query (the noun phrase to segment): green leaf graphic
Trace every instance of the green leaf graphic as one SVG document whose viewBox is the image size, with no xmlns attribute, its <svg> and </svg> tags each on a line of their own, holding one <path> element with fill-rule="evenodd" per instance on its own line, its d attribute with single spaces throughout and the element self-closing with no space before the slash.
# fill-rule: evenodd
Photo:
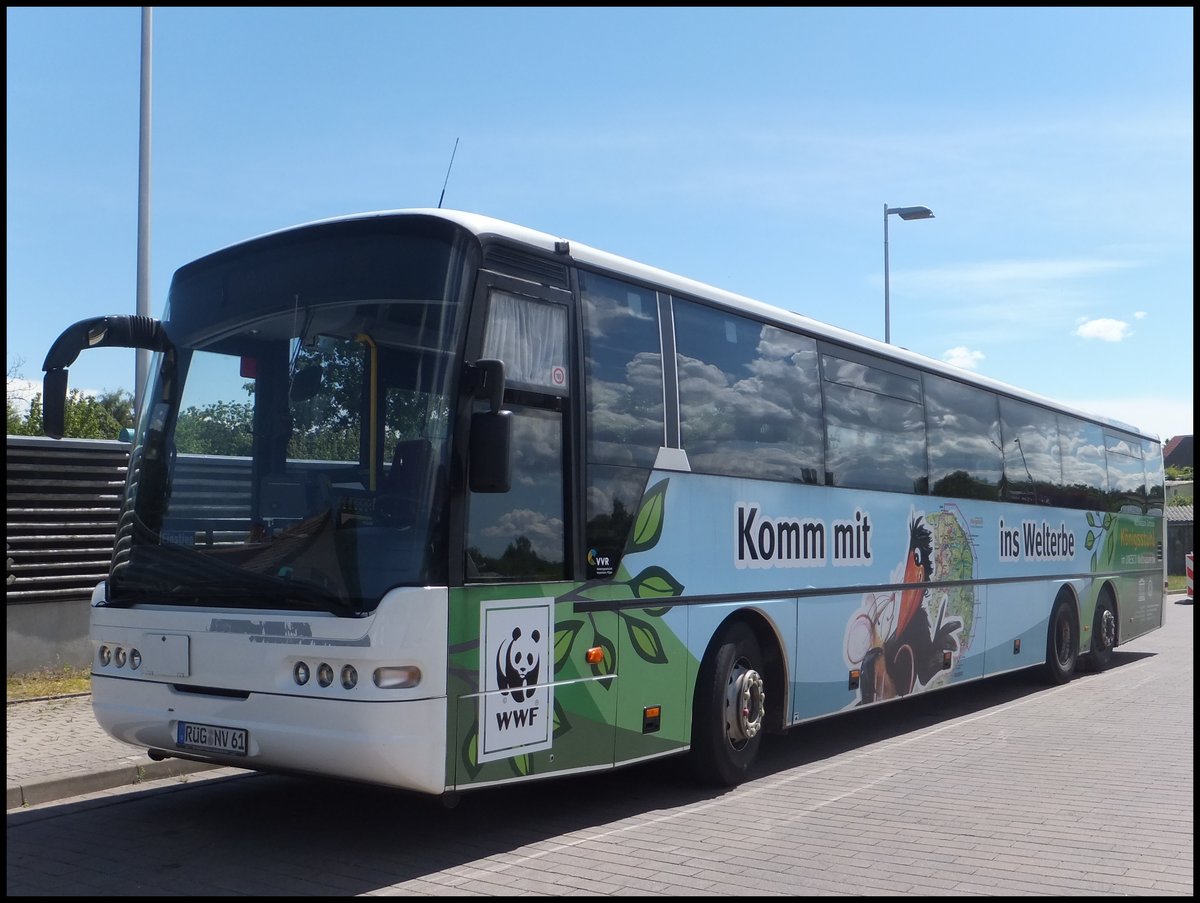
<svg viewBox="0 0 1200 903">
<path fill-rule="evenodd" d="M 662 606 L 660 607 L 646 608 L 642 610 L 645 615 L 652 617 L 663 617 L 671 608 L 667 606 Z M 679 591 L 682 591 L 682 585 L 679 586 Z"/>
<path fill-rule="evenodd" d="M 646 493 L 639 509 L 626 551 L 627 554 L 644 551 L 653 547 L 659 540 L 663 527 L 665 494 L 669 479 L 663 479 Z"/>
<path fill-rule="evenodd" d="M 571 729 L 571 723 L 557 698 L 554 700 L 553 723 L 553 738 L 557 739 L 563 734 Z"/>
<path fill-rule="evenodd" d="M 1093 512 L 1087 511 L 1086 517 L 1088 525 L 1094 527 L 1098 525 Z"/>
<path fill-rule="evenodd" d="M 1094 532 L 1089 530 L 1085 538 L 1085 548 L 1090 550 L 1094 546 L 1096 538 Z"/>
<path fill-rule="evenodd" d="M 517 775 L 522 777 L 527 776 L 530 772 L 530 762 L 528 754 L 524 754 L 508 759 L 509 763 L 513 770 Z"/>
<path fill-rule="evenodd" d="M 1104 568 L 1111 569 L 1113 565 L 1113 561 L 1116 556 L 1117 546 L 1117 532 L 1109 531 L 1105 539 L 1101 555 L 1102 564 Z"/>
<path fill-rule="evenodd" d="M 657 566 L 650 566 L 645 569 L 636 577 L 630 581 L 634 593 L 637 598 L 648 598 L 677 596 L 682 592 L 683 586 L 666 570 Z"/>
<path fill-rule="evenodd" d="M 479 723 L 475 722 L 472 726 L 462 747 L 462 762 L 469 778 L 473 779 L 479 774 L 481 767 L 477 761 L 478 739 L 477 727 Z"/>
<path fill-rule="evenodd" d="M 576 636 L 584 623 L 581 619 L 569 621 L 560 622 L 555 634 L 554 649 L 555 671 L 559 670 L 567 659 Z"/>
<path fill-rule="evenodd" d="M 556 602 L 597 601 L 622 601 L 635 598 L 632 587 L 625 583 L 617 583 L 605 580 L 588 582 L 556 598 Z"/>
<path fill-rule="evenodd" d="M 666 663 L 667 659 L 664 647 L 656 629 L 647 622 L 622 612 L 621 617 L 626 626 L 632 646 L 639 656 L 647 662 L 658 664 Z"/>
</svg>

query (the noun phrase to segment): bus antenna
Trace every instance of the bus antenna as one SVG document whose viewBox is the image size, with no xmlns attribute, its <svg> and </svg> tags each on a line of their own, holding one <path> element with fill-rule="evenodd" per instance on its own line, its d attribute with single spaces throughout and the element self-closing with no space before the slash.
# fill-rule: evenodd
<svg viewBox="0 0 1200 903">
<path fill-rule="evenodd" d="M 445 192 L 457 147 L 459 142 L 457 137 L 452 152 L 450 163 L 448 167 L 446 176 L 441 194 L 439 198 L 438 209 L 442 208 L 442 202 L 444 199 Z"/>
</svg>

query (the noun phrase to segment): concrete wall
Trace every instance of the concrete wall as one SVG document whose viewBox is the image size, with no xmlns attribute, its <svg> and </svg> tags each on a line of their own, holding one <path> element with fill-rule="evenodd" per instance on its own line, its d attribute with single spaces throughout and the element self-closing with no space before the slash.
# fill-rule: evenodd
<svg viewBox="0 0 1200 903">
<path fill-rule="evenodd" d="M 1194 496 L 1194 481 L 1171 481 L 1167 480 L 1165 486 L 1165 498 L 1168 502 L 1178 496 Z"/>
<path fill-rule="evenodd" d="M 88 638 L 90 603 L 84 599 L 7 606 L 6 672 L 8 676 L 33 672 L 47 667 L 56 668 L 67 666 L 82 668 L 90 666 L 91 652 Z"/>
</svg>

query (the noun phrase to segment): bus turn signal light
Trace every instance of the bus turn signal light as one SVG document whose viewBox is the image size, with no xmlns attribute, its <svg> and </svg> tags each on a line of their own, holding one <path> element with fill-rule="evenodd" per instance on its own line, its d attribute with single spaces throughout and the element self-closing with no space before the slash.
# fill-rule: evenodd
<svg viewBox="0 0 1200 903">
<path fill-rule="evenodd" d="M 588 664 L 598 664 L 602 662 L 604 655 L 602 647 L 591 647 L 586 651 L 585 660 Z"/>
<path fill-rule="evenodd" d="M 661 719 L 661 706 L 656 705 L 645 707 L 643 711 L 643 734 L 656 732 L 660 729 Z"/>
</svg>

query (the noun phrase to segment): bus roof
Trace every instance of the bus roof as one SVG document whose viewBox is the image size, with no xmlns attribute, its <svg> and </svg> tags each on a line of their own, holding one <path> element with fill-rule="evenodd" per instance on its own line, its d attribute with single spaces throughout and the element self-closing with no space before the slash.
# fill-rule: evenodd
<svg viewBox="0 0 1200 903">
<path fill-rule="evenodd" d="M 742 311 L 779 324 L 795 327 L 813 336 L 868 351 L 879 356 L 1080 417 L 1159 442 L 1162 437 L 1109 417 L 1072 408 L 1052 399 L 878 340 L 842 329 L 797 313 L 598 249 L 572 239 L 553 235 L 480 214 L 441 208 L 404 208 L 360 213 L 328 218 L 270 232 L 249 241 L 324 224 L 379 218 L 422 216 L 441 218 L 458 226 L 481 239 L 497 238 L 526 245 L 549 254 L 558 254 L 558 244 L 568 242 L 569 256 L 573 261 L 655 285 L 685 295 L 718 303 L 734 311 Z"/>
</svg>

